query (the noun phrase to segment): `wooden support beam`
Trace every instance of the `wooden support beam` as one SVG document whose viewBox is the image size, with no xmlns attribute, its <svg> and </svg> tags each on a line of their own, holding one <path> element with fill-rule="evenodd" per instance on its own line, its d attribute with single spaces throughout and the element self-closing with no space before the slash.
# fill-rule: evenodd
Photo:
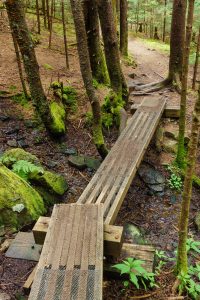
<svg viewBox="0 0 200 300">
<path fill-rule="evenodd" d="M 123 240 L 123 227 L 121 226 L 107 225 L 108 224 L 104 225 L 104 254 L 106 255 L 110 255 L 115 257 L 119 256 L 121 251 Z M 44 242 L 48 228 L 51 217 L 46 217 L 40 216 L 33 229 L 33 233 L 35 241 L 36 244 L 40 244 L 40 245 L 44 244 Z"/>
<path fill-rule="evenodd" d="M 162 117 L 169 118 L 179 118 L 180 114 L 180 106 L 178 105 L 174 105 L 166 104 L 166 106 L 163 113 Z M 134 114 L 140 105 L 139 103 L 135 103 L 131 105 L 131 113 Z"/>
<path fill-rule="evenodd" d="M 27 295 L 29 293 L 34 279 L 37 267 L 37 265 L 36 265 L 28 277 L 26 281 L 23 286 L 24 291 Z"/>
<path fill-rule="evenodd" d="M 140 245 L 124 243 L 123 244 L 120 256 L 120 261 L 125 260 L 130 257 L 138 259 L 144 261 L 143 267 L 149 272 L 153 272 L 154 268 L 154 264 L 155 250 L 152 246 L 148 245 Z M 104 272 L 112 278 L 113 277 L 117 277 L 120 275 L 120 271 L 112 267 L 114 266 L 115 262 L 110 263 L 107 259 L 104 262 Z M 116 263 L 119 263 L 119 257 L 117 261 Z"/>
</svg>

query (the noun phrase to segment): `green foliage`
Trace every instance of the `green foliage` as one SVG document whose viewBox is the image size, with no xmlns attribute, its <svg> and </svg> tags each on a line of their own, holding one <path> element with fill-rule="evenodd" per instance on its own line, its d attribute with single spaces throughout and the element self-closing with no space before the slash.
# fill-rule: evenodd
<svg viewBox="0 0 200 300">
<path fill-rule="evenodd" d="M 146 290 L 147 286 L 147 283 L 151 288 L 157 286 L 155 282 L 155 275 L 156 274 L 147 272 L 142 266 L 144 263 L 145 262 L 141 260 L 137 260 L 133 258 L 127 258 L 127 260 L 123 260 L 123 262 L 119 264 L 114 265 L 113 267 L 120 271 L 121 275 L 125 274 L 129 276 L 129 281 L 124 281 L 124 286 L 127 287 L 128 287 L 130 283 L 134 284 L 135 287 L 139 289 L 139 283 L 141 282 L 143 286 Z"/>
<path fill-rule="evenodd" d="M 186 246 L 187 252 L 192 251 L 199 253 L 200 253 L 200 242 L 196 241 L 192 238 L 189 238 L 188 237 Z"/>
<path fill-rule="evenodd" d="M 178 278 L 180 282 L 179 287 L 179 291 L 181 295 L 185 290 L 186 290 L 191 298 L 195 300 L 197 299 L 197 298 L 200 294 L 200 284 L 193 280 L 194 276 L 199 280 L 200 274 L 200 265 L 198 265 L 195 267 L 191 266 L 188 271 L 188 274 L 182 273 L 178 275 Z"/>
<path fill-rule="evenodd" d="M 25 160 L 20 160 L 16 162 L 12 165 L 12 171 L 25 180 L 28 181 L 28 176 L 29 178 L 30 173 L 43 173 L 44 171 L 42 167 L 37 166 L 32 163 Z"/>
<path fill-rule="evenodd" d="M 92 84 L 93 82 L 93 86 L 96 90 L 98 88 L 99 84 L 97 80 L 93 78 Z"/>
<path fill-rule="evenodd" d="M 179 170 L 176 166 L 170 165 L 169 165 L 166 167 L 167 169 L 171 174 L 170 178 L 168 180 L 168 184 L 171 189 L 180 192 L 183 186 L 182 178 L 181 178 Z"/>
<path fill-rule="evenodd" d="M 43 67 L 47 70 L 53 70 L 54 69 L 52 65 L 51 67 L 51 65 L 46 63 L 46 64 L 43 65 Z"/>
<path fill-rule="evenodd" d="M 86 118 L 86 124 L 88 127 L 92 126 L 93 122 L 93 116 L 92 112 L 86 112 L 85 116 Z"/>
<path fill-rule="evenodd" d="M 73 87 L 69 86 L 64 86 L 63 89 L 63 93 L 62 98 L 64 103 L 69 110 L 74 113 L 76 112 L 78 108 L 77 101 L 77 92 Z"/>
<path fill-rule="evenodd" d="M 17 103 L 18 103 L 23 106 L 26 107 L 28 107 L 30 104 L 29 99 L 27 99 L 25 95 L 23 94 L 25 93 L 20 93 L 22 94 L 17 94 L 12 97 L 12 100 Z"/>
<path fill-rule="evenodd" d="M 162 269 L 164 265 L 166 265 L 168 259 L 169 259 L 167 255 L 166 255 L 164 251 L 160 250 L 160 251 L 156 249 L 155 256 L 158 261 L 158 263 L 155 269 L 155 274 L 158 275 L 160 274 Z"/>
<path fill-rule="evenodd" d="M 125 103 L 122 99 L 121 95 L 117 95 L 117 94 L 112 92 L 107 96 L 105 97 L 104 102 L 101 109 L 102 111 L 102 123 L 106 128 L 110 128 L 111 126 L 116 125 L 118 128 L 120 124 L 120 118 L 119 116 L 120 110 L 123 106 L 124 108 Z"/>
</svg>

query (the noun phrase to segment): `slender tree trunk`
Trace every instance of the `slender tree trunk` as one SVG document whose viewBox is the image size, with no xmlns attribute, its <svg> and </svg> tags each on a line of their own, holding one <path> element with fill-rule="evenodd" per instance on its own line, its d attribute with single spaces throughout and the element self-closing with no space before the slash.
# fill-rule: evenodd
<svg viewBox="0 0 200 300">
<path fill-rule="evenodd" d="M 120 0 L 120 50 L 123 56 L 128 56 L 128 22 L 127 18 L 128 4 L 127 0 Z"/>
<path fill-rule="evenodd" d="M 186 0 L 174 0 L 173 3 L 172 21 L 171 26 L 170 50 L 169 71 L 169 76 L 168 76 L 171 81 L 176 80 L 180 80 L 182 71 L 183 58 L 183 54 L 185 35 L 185 27 L 186 5 Z"/>
<path fill-rule="evenodd" d="M 178 147 L 177 156 L 176 160 L 179 167 L 183 168 L 184 166 L 185 151 L 184 142 L 185 131 L 186 113 L 187 88 L 188 84 L 188 75 L 189 61 L 190 47 L 192 32 L 193 19 L 194 9 L 194 4 L 195 0 L 190 0 L 189 3 L 187 22 L 186 35 L 185 45 L 183 53 L 184 53 L 183 57 L 182 78 L 181 103 L 180 109 L 179 128 L 179 134 Z"/>
<path fill-rule="evenodd" d="M 200 86 L 199 89 L 198 98 L 195 105 L 193 116 L 191 136 L 187 158 L 187 166 L 185 175 L 183 195 L 182 198 L 182 205 L 180 218 L 179 231 L 178 257 L 177 260 L 177 271 L 179 275 L 182 272 L 187 275 L 188 266 L 187 255 L 187 251 L 186 247 L 188 232 L 188 225 L 190 205 L 191 198 L 192 192 L 192 177 L 194 173 L 195 169 L 195 165 L 197 154 L 198 142 L 199 138 L 200 120 Z"/>
<path fill-rule="evenodd" d="M 44 22 L 44 27 L 47 28 L 46 12 L 46 9 L 45 0 L 42 0 L 42 7 Z"/>
<path fill-rule="evenodd" d="M 39 2 L 40 1 L 36 0 L 36 9 L 37 21 L 38 29 L 38 33 L 39 35 L 41 31 L 40 20 L 40 15 L 39 6 Z"/>
<path fill-rule="evenodd" d="M 167 6 L 167 0 L 165 0 L 164 3 L 165 6 L 164 11 L 163 26 L 163 37 L 162 38 L 163 42 L 165 42 L 166 30 L 166 20 Z"/>
<path fill-rule="evenodd" d="M 24 11 L 23 10 L 22 1 L 7 0 L 6 3 L 5 1 L 11 30 L 18 44 L 22 57 L 29 84 L 30 91 L 32 100 L 35 107 L 42 120 L 47 128 L 50 128 L 51 121 L 48 103 L 41 83 L 39 72 L 39 68 L 35 54 L 33 45 L 28 29 L 25 19 Z"/>
<path fill-rule="evenodd" d="M 92 73 L 90 64 L 89 53 L 87 45 L 87 38 L 85 26 L 84 17 L 82 9 L 82 0 L 70 0 L 71 4 L 74 21 L 76 33 L 77 41 L 77 45 L 79 56 L 80 66 L 83 79 L 87 94 L 92 107 L 93 117 L 93 139 L 98 151 L 103 158 L 107 155 L 107 151 L 104 140 L 102 129 L 101 110 L 99 101 L 96 94 L 95 89 L 93 86 L 92 77 Z"/>
<path fill-rule="evenodd" d="M 66 68 L 69 69 L 69 65 L 68 52 L 67 40 L 66 29 L 65 15 L 64 8 L 64 0 L 61 0 L 61 6 L 62 14 L 63 30 L 64 43 L 65 51 L 66 64 Z"/>
<path fill-rule="evenodd" d="M 98 12 L 95 0 L 84 0 L 84 13 L 85 23 L 87 35 L 88 49 L 89 49 L 90 61 L 92 72 L 93 77 L 100 83 L 108 84 L 109 82 L 109 78 L 106 64 L 104 54 L 102 50 L 101 44 L 100 35 L 99 21 Z"/>
<path fill-rule="evenodd" d="M 114 24 L 114 20 L 112 6 L 110 0 L 97 0 L 98 8 L 103 38 L 104 42 L 106 61 L 112 89 L 119 95 L 121 95 L 127 103 L 127 88 L 125 80 L 122 72 L 120 63 L 120 59 L 117 36 Z"/>
<path fill-rule="evenodd" d="M 200 45 L 200 28 L 199 26 L 199 31 L 197 45 L 196 56 L 194 68 L 193 79 L 192 87 L 195 91 L 196 82 L 197 78 L 198 67 L 199 61 Z"/>
<path fill-rule="evenodd" d="M 17 60 L 18 68 L 20 79 L 24 94 L 27 100 L 29 98 L 28 95 L 28 94 L 25 81 L 24 79 L 22 66 L 21 61 L 18 45 L 14 34 L 13 35 L 13 31 L 11 31 L 12 36 L 13 40 L 13 42 L 15 50 Z"/>
<path fill-rule="evenodd" d="M 154 32 L 154 39 L 159 40 L 158 31 L 158 29 L 155 25 Z"/>
<path fill-rule="evenodd" d="M 50 18 L 49 5 L 49 0 L 46 0 L 46 13 L 48 26 L 48 30 L 50 30 Z"/>
<path fill-rule="evenodd" d="M 52 41 L 52 37 L 53 23 L 53 14 L 54 0 L 51 0 L 51 10 L 49 19 L 50 21 L 49 37 L 49 48 L 51 48 Z"/>
</svg>

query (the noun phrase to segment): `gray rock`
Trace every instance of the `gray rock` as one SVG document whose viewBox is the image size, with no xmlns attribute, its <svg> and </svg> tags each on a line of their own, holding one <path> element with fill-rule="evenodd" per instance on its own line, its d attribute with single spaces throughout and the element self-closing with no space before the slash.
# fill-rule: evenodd
<svg viewBox="0 0 200 300">
<path fill-rule="evenodd" d="M 7 141 L 7 145 L 11 147 L 17 147 L 18 145 L 16 140 L 14 138 L 13 140 L 9 140 Z"/>
<path fill-rule="evenodd" d="M 11 135 L 10 134 L 18 133 L 20 128 L 19 127 L 19 126 L 14 127 L 16 128 L 8 129 L 10 130 L 6 131 L 6 135 L 7 134 Z"/>
<path fill-rule="evenodd" d="M 150 190 L 149 193 L 150 195 L 157 194 L 161 196 L 163 196 L 163 194 L 165 187 L 165 177 L 157 170 L 153 167 L 147 163 L 142 163 L 139 169 L 138 168 L 138 173 L 140 177 L 146 184 Z"/>
<path fill-rule="evenodd" d="M 132 243 L 143 245 L 149 243 L 145 240 L 144 236 L 141 231 L 138 227 L 132 224 L 128 223 L 124 225 L 124 235 L 125 239 Z"/>
<path fill-rule="evenodd" d="M 200 213 L 199 211 L 196 215 L 195 220 L 195 225 L 196 225 L 199 232 L 200 232 Z"/>
<path fill-rule="evenodd" d="M 29 146 L 29 144 L 24 140 L 26 139 L 21 139 L 19 140 L 18 141 L 18 146 L 21 148 L 28 148 Z"/>
<path fill-rule="evenodd" d="M 68 161 L 69 165 L 70 165 L 80 170 L 84 170 L 87 166 L 85 161 L 85 157 L 80 155 L 70 155 L 68 159 Z"/>
<path fill-rule="evenodd" d="M 61 152 L 62 153 L 68 155 L 77 155 L 78 154 L 77 150 L 73 147 L 72 148 L 68 148 L 62 147 Z"/>
<path fill-rule="evenodd" d="M 10 119 L 11 118 L 7 115 L 0 115 L 0 121 L 5 122 L 5 121 L 9 121 Z"/>
<path fill-rule="evenodd" d="M 156 132 L 155 139 L 156 137 L 155 141 L 156 147 L 159 152 L 163 151 L 162 150 L 163 144 L 164 134 L 164 130 L 162 126 L 159 126 Z"/>
<path fill-rule="evenodd" d="M 89 157 L 85 157 L 85 162 L 87 166 L 90 170 L 97 170 L 101 164 L 101 161 L 98 159 L 93 158 Z"/>
<path fill-rule="evenodd" d="M 174 153 L 174 155 L 177 151 L 177 142 L 176 140 L 172 140 L 168 138 L 165 138 L 163 144 L 163 150 L 168 153 Z"/>
</svg>

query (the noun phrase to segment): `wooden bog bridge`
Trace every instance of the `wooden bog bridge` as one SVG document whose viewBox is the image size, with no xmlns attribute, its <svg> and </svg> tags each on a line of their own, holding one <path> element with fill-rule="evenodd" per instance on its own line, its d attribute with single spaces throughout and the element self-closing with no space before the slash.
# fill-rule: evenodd
<svg viewBox="0 0 200 300">
<path fill-rule="evenodd" d="M 153 99 L 146 98 L 137 109 L 106 158 L 103 162 L 78 200 L 76 204 L 67 204 L 55 205 L 47 232 L 43 249 L 36 273 L 35 278 L 29 299 L 32 300 L 71 299 L 86 300 L 97 300 L 102 299 L 103 242 L 105 239 L 104 226 L 113 224 L 124 199 L 141 161 L 159 122 L 165 108 L 166 103 L 166 99 L 151 98 Z"/>
</svg>

